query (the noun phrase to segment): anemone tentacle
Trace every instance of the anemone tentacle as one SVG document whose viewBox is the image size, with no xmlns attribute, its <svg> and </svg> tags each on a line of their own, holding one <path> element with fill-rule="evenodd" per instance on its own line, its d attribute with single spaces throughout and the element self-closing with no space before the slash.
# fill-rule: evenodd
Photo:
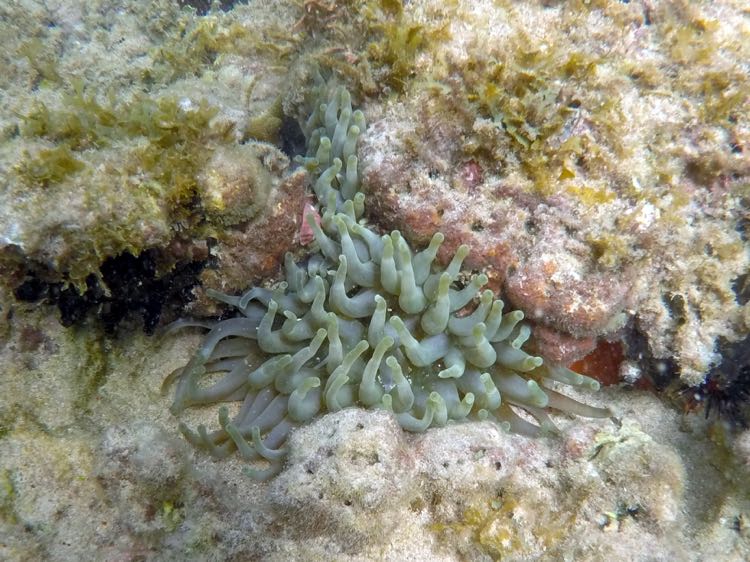
<svg viewBox="0 0 750 562">
<path fill-rule="evenodd" d="M 302 264 L 296 264 L 289 253 L 285 258 L 286 280 L 273 290 L 254 287 L 238 297 L 210 291 L 209 295 L 236 309 L 240 316 L 212 324 L 178 321 L 174 327 L 201 326 L 209 329 L 206 340 L 186 366 L 170 375 L 164 385 L 177 381 L 172 413 L 213 402 L 242 401 L 239 411 L 231 421 L 226 407 L 220 410 L 218 430 L 209 432 L 201 425 L 194 431 L 180 423 L 180 430 L 189 442 L 221 459 L 236 451 L 248 461 L 267 464 L 246 471 L 252 478 L 268 479 L 282 470 L 286 438 L 294 427 L 322 413 L 354 405 L 390 410 L 404 429 L 419 432 L 456 420 L 491 420 L 510 430 L 531 435 L 556 431 L 546 407 L 580 416 L 607 417 L 609 410 L 585 405 L 548 387 L 552 383 L 597 390 L 596 381 L 526 353 L 522 348 L 531 333 L 520 311 L 503 312 L 504 305 L 490 289 L 479 293 L 488 280 L 483 272 L 465 284 L 459 283 L 459 274 L 470 248 L 460 245 L 447 267 L 441 268 L 435 259 L 445 236 L 436 232 L 427 248 L 416 252 L 397 230 L 383 236 L 361 219 L 364 209 L 356 151 L 357 140 L 367 127 L 361 110 L 352 111 L 350 94 L 342 87 L 333 87 L 324 102 L 317 105 L 303 127 L 308 140 L 307 155 L 296 159 L 312 174 L 312 184 L 322 206 L 321 226 L 307 216 L 318 250 Z M 519 416 L 513 409 L 524 409 L 538 425 Z M 248 359 L 260 350 L 267 356 L 257 361 Z"/>
</svg>

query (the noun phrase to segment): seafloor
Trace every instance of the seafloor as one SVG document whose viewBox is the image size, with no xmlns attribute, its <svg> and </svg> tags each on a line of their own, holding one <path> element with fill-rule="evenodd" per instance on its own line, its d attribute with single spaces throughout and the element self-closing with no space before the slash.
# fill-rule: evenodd
<svg viewBox="0 0 750 562">
<path fill-rule="evenodd" d="M 24 0 L 0 5 L 0 398 L 0 560 L 750 560 L 750 352 L 750 243 L 750 11 L 744 1 L 347 1 L 209 2 Z M 190 330 L 163 337 L 158 327 L 180 316 L 215 316 L 223 311 L 204 294 L 207 287 L 231 293 L 278 279 L 285 251 L 302 257 L 310 248 L 301 227 L 302 208 L 311 204 L 305 171 L 293 167 L 315 77 L 321 74 L 346 86 L 368 121 L 358 149 L 369 223 L 382 231 L 398 228 L 414 247 L 424 246 L 438 229 L 446 236 L 444 261 L 463 243 L 472 247 L 466 271 L 486 271 L 493 289 L 534 323 L 534 349 L 551 362 L 572 363 L 601 379 L 603 389 L 574 397 L 612 410 L 613 418 L 596 421 L 554 414 L 560 435 L 534 438 L 505 433 L 490 421 L 455 424 L 418 434 L 405 433 L 388 412 L 351 408 L 321 417 L 292 434 L 285 469 L 268 483 L 248 479 L 237 456 L 219 462 L 184 442 L 177 423 L 215 422 L 215 407 L 174 418 L 161 382 L 195 352 L 201 335 Z"/>
</svg>

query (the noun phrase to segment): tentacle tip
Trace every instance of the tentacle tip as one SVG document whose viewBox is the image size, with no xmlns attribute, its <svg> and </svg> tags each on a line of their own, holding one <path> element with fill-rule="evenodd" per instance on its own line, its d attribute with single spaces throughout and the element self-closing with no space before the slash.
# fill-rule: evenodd
<svg viewBox="0 0 750 562">
<path fill-rule="evenodd" d="M 389 322 L 394 328 L 398 329 L 404 327 L 405 327 L 403 320 L 397 315 L 394 315 L 389 318 Z"/>
<path fill-rule="evenodd" d="M 230 425 L 229 419 L 228 408 L 225 406 L 220 406 L 218 413 L 218 417 L 220 426 L 225 430 L 229 424 Z"/>
<path fill-rule="evenodd" d="M 387 393 L 382 396 L 381 400 L 381 404 L 383 408 L 389 411 L 393 411 L 392 398 L 393 397 L 389 394 Z"/>
<path fill-rule="evenodd" d="M 362 353 L 370 348 L 369 342 L 365 339 L 361 339 L 357 344 L 352 351 L 353 352 L 357 355 L 361 354 Z"/>
<path fill-rule="evenodd" d="M 428 398 L 427 402 L 435 407 L 441 405 L 444 401 L 442 397 L 438 392 L 434 391 L 432 391 L 428 397 Z"/>
</svg>

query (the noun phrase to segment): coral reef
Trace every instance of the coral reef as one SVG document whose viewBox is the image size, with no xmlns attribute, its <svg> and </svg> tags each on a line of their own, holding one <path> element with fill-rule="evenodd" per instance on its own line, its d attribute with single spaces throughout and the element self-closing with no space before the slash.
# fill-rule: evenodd
<svg viewBox="0 0 750 562">
<path fill-rule="evenodd" d="M 22 406 L 0 432 L 0 555 L 7 560 L 133 559 L 306 560 L 428 559 L 450 561 L 471 559 L 558 560 L 571 552 L 580 560 L 598 560 L 604 553 L 615 559 L 745 560 L 750 543 L 734 525 L 750 507 L 739 486 L 748 468 L 717 464 L 718 448 L 706 434 L 702 415 L 685 420 L 647 393 L 606 389 L 591 397 L 597 404 L 616 404 L 623 426 L 617 429 L 609 420 L 559 419 L 560 439 L 533 439 L 505 432 L 492 422 L 454 424 L 417 434 L 404 432 L 389 411 L 348 408 L 312 421 L 289 436 L 286 468 L 270 483 L 255 483 L 245 478 L 241 458 L 214 462 L 185 443 L 157 391 L 165 371 L 181 363 L 199 343 L 195 333 L 160 341 L 140 335 L 106 341 L 105 375 L 84 417 L 79 406 L 86 384 L 68 376 L 75 369 L 94 362 L 82 352 L 94 334 L 83 332 L 73 339 L 46 310 L 16 311 L 9 338 L 0 350 L 0 361 L 13 367 L 0 382 L 0 411 L 7 412 L 11 401 Z M 30 330 L 41 332 L 37 349 L 20 349 Z M 740 438 L 734 447 L 745 463 L 748 449 Z M 51 387 L 59 399 L 43 407 Z"/>
<path fill-rule="evenodd" d="M 219 12 L 200 17 L 179 9 L 175 2 L 165 0 L 149 4 L 143 26 L 138 2 L 124 1 L 117 10 L 107 3 L 93 5 L 32 2 L 0 7 L 0 36 L 4 38 L 2 90 L 8 94 L 0 108 L 0 263 L 3 285 L 14 289 L 27 282 L 48 284 L 50 292 L 61 284 L 82 296 L 97 278 L 99 288 L 107 294 L 103 264 L 119 256 L 148 254 L 157 263 L 155 278 L 166 284 L 173 267 L 189 268 L 194 255 L 210 246 L 215 273 L 204 272 L 200 280 L 206 286 L 237 291 L 251 278 L 269 275 L 292 244 L 303 191 L 281 180 L 289 164 L 287 156 L 272 143 L 283 144 L 280 133 L 283 120 L 279 100 L 285 67 L 277 64 L 283 54 L 263 47 L 265 39 L 254 36 L 255 10 Z M 232 285 L 240 262 L 244 269 L 242 285 Z M 192 306 L 198 313 L 201 299 Z"/>
<path fill-rule="evenodd" d="M 423 42 L 401 94 L 363 108 L 371 124 L 361 142 L 363 189 L 370 195 L 369 218 L 385 229 L 398 228 L 412 245 L 426 244 L 436 229 L 447 237 L 439 257 L 445 263 L 458 245 L 467 244 L 473 249 L 466 266 L 484 270 L 513 306 L 526 312 L 527 318 L 580 343 L 560 356 L 554 337 L 538 342 L 540 351 L 569 363 L 593 348 L 593 338 L 616 335 L 629 316 L 646 339 L 654 358 L 675 360 L 682 382 L 695 387 L 718 361 L 717 338 L 735 341 L 747 334 L 747 308 L 734 289 L 750 267 L 750 251 L 741 229 L 746 219 L 750 167 L 748 156 L 748 31 L 744 16 L 730 3 L 681 3 L 683 10 L 670 3 L 484 3 L 471 9 L 416 0 L 401 17 L 428 30 L 445 25 L 442 39 Z"/>
<path fill-rule="evenodd" d="M 315 537 L 322 533 L 353 538 L 327 547 L 350 557 L 382 547 L 382 536 L 391 537 L 384 552 L 396 559 L 407 558 L 398 537 L 407 536 L 412 542 L 422 535 L 417 522 L 426 517 L 440 553 L 452 559 L 556 560 L 566 555 L 593 561 L 605 556 L 637 560 L 700 559 L 707 550 L 691 550 L 692 539 L 684 537 L 686 508 L 695 509 L 697 503 L 715 506 L 728 501 L 721 511 L 734 514 L 745 503 L 725 500 L 719 470 L 692 463 L 699 451 L 691 449 L 700 439 L 692 427 L 685 436 L 671 441 L 665 432 L 679 418 L 674 412 L 662 417 L 659 401 L 648 395 L 617 397 L 625 416 L 619 429 L 598 420 L 566 420 L 559 440 L 530 439 L 501 431 L 494 423 L 458 424 L 404 437 L 386 413 L 348 409 L 323 418 L 295 432 L 290 439 L 289 465 L 270 485 L 270 502 L 292 521 L 312 512 L 309 526 L 292 531 L 304 548 L 318 553 Z M 713 556 L 739 561 L 748 543 L 728 524 L 718 524 L 718 518 L 707 516 L 714 523 Z M 700 494 L 691 493 L 697 482 L 705 482 Z M 685 465 L 693 466 L 697 472 L 690 474 Z M 625 411 L 637 413 L 638 422 Z"/>
<path fill-rule="evenodd" d="M 432 267 L 444 237 L 436 232 L 427 248 L 415 253 L 397 230 L 382 236 L 358 220 L 364 211 L 364 196 L 359 190 L 357 139 L 365 129 L 363 113 L 352 110 L 351 95 L 342 87 L 331 88 L 333 93 L 321 95 L 304 127 L 308 138 L 307 156 L 298 158 L 312 172 L 315 194 L 325 203 L 320 226 L 311 213 L 305 217 L 320 249 L 299 266 L 288 253 L 285 265 L 286 281 L 274 289 L 253 287 L 239 297 L 212 292 L 212 296 L 235 307 L 243 316 L 215 323 L 190 363 L 166 379 L 177 383 L 171 412 L 179 415 L 185 408 L 234 400 L 243 403 L 232 420 L 225 406 L 219 412 L 220 429 L 210 433 L 200 424 L 196 434 L 183 423 L 179 428 L 190 442 L 222 459 L 237 449 L 244 459 L 270 461 L 267 469 L 248 471 L 254 477 L 265 478 L 280 471 L 285 454 L 284 443 L 290 430 L 324 411 L 333 412 L 355 404 L 392 410 L 402 428 L 418 432 L 462 419 L 493 420 L 514 431 L 529 434 L 556 429 L 545 408 L 591 417 L 608 417 L 609 410 L 586 406 L 554 390 L 555 383 L 598 390 L 597 381 L 529 355 L 521 349 L 531 332 L 519 311 L 504 311 L 504 303 L 489 290 L 479 293 L 487 278 L 483 273 L 457 284 L 469 247 L 459 246 L 446 269 Z M 536 420 L 538 427 L 514 412 L 513 407 L 521 408 Z M 253 354 L 258 350 L 270 356 L 258 364 Z M 318 91 L 328 89 L 321 77 Z M 175 327 L 195 325 L 181 320 Z"/>
<path fill-rule="evenodd" d="M 667 560 L 744 562 L 750 558 L 750 432 L 725 422 L 746 414 L 743 341 L 750 321 L 747 266 L 747 17 L 738 1 L 508 1 L 248 0 L 221 14 L 202 0 L 28 0 L 0 3 L 0 92 L 0 229 L 3 269 L 0 302 L 0 560 L 119 560 L 425 560 Z M 302 227 L 309 171 L 287 168 L 287 159 L 305 150 L 300 127 L 307 117 L 315 62 L 331 69 L 358 101 L 369 125 L 357 141 L 361 190 L 369 190 L 364 228 L 400 231 L 406 248 L 427 248 L 435 231 L 445 235 L 432 267 L 442 272 L 463 243 L 473 247 L 450 293 L 484 273 L 493 292 L 505 288 L 535 326 L 523 350 L 564 360 L 597 350 L 580 368 L 621 374 L 630 385 L 609 386 L 596 393 L 556 384 L 573 400 L 612 408 L 613 420 L 553 415 L 560 436 L 549 440 L 505 432 L 497 422 L 448 423 L 419 433 L 406 432 L 386 408 L 346 408 L 317 417 L 288 435 L 284 467 L 273 480 L 258 483 L 245 477 L 246 460 L 235 454 L 219 462 L 186 443 L 160 390 L 165 374 L 184 365 L 205 342 L 193 329 L 160 339 L 123 327 L 105 338 L 101 324 L 84 317 L 71 328 L 61 326 L 53 309 L 13 298 L 12 290 L 32 268 L 31 292 L 64 287 L 70 275 L 54 264 L 80 262 L 94 233 L 105 251 L 79 272 L 84 282 L 117 255 L 136 273 L 96 306 L 109 304 L 143 280 L 160 285 L 182 264 L 215 259 L 220 269 L 203 269 L 200 280 L 213 290 L 236 294 L 276 271 Z M 155 179 L 162 152 L 124 187 L 107 169 L 156 139 L 109 136 L 131 119 L 117 108 L 170 106 L 176 139 L 203 139 L 208 150 L 189 165 L 198 197 L 158 203 L 180 220 L 171 222 L 137 210 L 153 211 L 154 195 L 141 180 Z M 669 406 L 661 390 L 700 380 L 713 359 L 706 385 L 683 394 L 714 400 L 709 416 Z M 321 227 L 332 243 L 363 241 L 343 207 L 321 215 Z M 190 314 L 224 314 L 226 304 L 199 291 Z M 191 426 L 215 423 L 215 408 L 188 407 L 179 418 Z M 106 226 L 113 196 L 123 198 L 117 233 L 93 229 L 87 218 Z M 327 301 L 340 264 L 325 259 L 333 273 L 321 272 Z M 204 110 L 215 113 L 204 130 L 188 130 Z M 111 182 L 88 185 L 92 198 L 77 206 L 87 177 Z M 258 173 L 257 201 L 241 188 Z M 116 248 L 126 234 L 134 250 L 126 255 Z M 397 297 L 385 294 L 393 312 L 402 315 Z M 298 250 L 290 263 L 309 271 Z M 235 336 L 238 348 L 254 348 L 254 342 Z M 276 277 L 263 285 L 283 296 Z M 247 357 L 254 367 L 268 358 L 261 353 Z M 199 379 L 205 391 L 222 376 Z M 188 3 L 206 15 L 176 9 Z M 274 333 L 289 320 L 277 314 Z M 33 239 L 35 220 L 46 237 Z M 330 381 L 325 364 L 314 375 Z M 215 349 L 226 354 L 230 337 Z"/>
</svg>

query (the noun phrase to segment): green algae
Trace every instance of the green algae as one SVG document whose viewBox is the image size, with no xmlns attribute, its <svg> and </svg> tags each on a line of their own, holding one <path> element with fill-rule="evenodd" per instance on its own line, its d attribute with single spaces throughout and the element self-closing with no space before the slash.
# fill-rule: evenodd
<svg viewBox="0 0 750 562">
<path fill-rule="evenodd" d="M 64 272 L 67 280 L 73 282 L 81 291 L 85 290 L 85 279 L 92 273 L 96 274 L 102 259 L 128 251 L 136 256 L 145 248 L 143 230 L 138 221 L 146 216 L 160 221 L 165 212 L 170 223 L 196 227 L 202 219 L 193 202 L 200 201 L 198 178 L 217 146 L 236 146 L 232 126 L 224 123 L 214 126 L 212 122 L 219 110 L 204 100 L 194 103 L 171 95 L 155 96 L 140 94 L 127 101 L 116 100 L 114 94 L 102 99 L 86 91 L 80 83 L 74 83 L 60 106 L 54 108 L 37 101 L 23 118 L 20 131 L 29 144 L 12 170 L 23 189 L 28 194 L 41 190 L 63 194 L 77 184 L 86 185 L 85 201 L 92 206 L 109 205 L 118 206 L 123 194 L 115 185 L 124 188 L 135 209 L 120 219 L 118 227 L 107 221 L 99 221 L 86 232 L 85 246 L 91 246 L 93 251 L 73 253 L 67 259 Z M 64 230 L 59 234 L 71 248 L 80 246 L 74 231 Z M 99 153 L 110 155 L 104 168 L 95 171 Z"/>
<path fill-rule="evenodd" d="M 279 134 L 283 119 L 283 113 L 281 96 L 278 96 L 274 102 L 264 111 L 250 119 L 245 129 L 244 134 L 245 138 L 276 144 L 279 142 Z"/>
<path fill-rule="evenodd" d="M 75 156 L 68 145 L 63 144 L 49 149 L 41 149 L 34 153 L 26 151 L 22 160 L 15 165 L 14 170 L 26 185 L 45 188 L 52 184 L 60 183 L 70 176 L 84 169 L 84 163 Z"/>
<path fill-rule="evenodd" d="M 18 54 L 25 58 L 30 66 L 38 76 L 40 80 L 49 84 L 56 84 L 60 82 L 61 78 L 57 68 L 57 62 L 54 56 L 39 38 L 33 38 L 21 45 L 18 50 Z"/>
<path fill-rule="evenodd" d="M 6 468 L 0 471 L 0 521 L 12 524 L 16 524 L 18 519 L 13 507 L 14 502 L 17 494 L 11 471 Z"/>
<path fill-rule="evenodd" d="M 214 135 L 209 126 L 218 110 L 203 100 L 196 106 L 184 107 L 176 96 L 151 98 L 144 95 L 127 102 L 118 102 L 111 98 L 106 103 L 100 103 L 93 94 L 87 94 L 80 84 L 73 84 L 73 93 L 64 97 L 63 109 L 51 109 L 41 102 L 37 102 L 23 120 L 22 133 L 27 139 L 43 139 L 57 144 L 56 148 L 40 151 L 19 164 L 24 177 L 32 186 L 45 178 L 48 183 L 61 181 L 71 174 L 84 168 L 82 163 L 74 154 L 89 149 L 121 145 L 145 139 L 147 143 L 131 153 L 133 167 L 149 173 L 153 179 L 168 190 L 168 198 L 174 201 L 184 200 L 193 194 L 195 172 L 207 158 L 206 141 Z M 231 139 L 230 130 L 222 130 L 216 136 L 226 142 Z"/>
<path fill-rule="evenodd" d="M 108 373 L 108 364 L 106 347 L 107 343 L 102 335 L 96 334 L 89 328 L 72 329 L 69 335 L 70 345 L 76 350 L 75 354 L 81 362 L 81 367 L 74 373 L 76 378 L 75 385 L 78 390 L 75 398 L 74 409 L 79 417 L 91 412 L 92 403 L 100 389 L 105 384 Z"/>
<path fill-rule="evenodd" d="M 147 71 L 143 79 L 162 81 L 170 81 L 199 72 L 203 67 L 213 65 L 219 56 L 228 54 L 247 55 L 252 53 L 259 39 L 253 30 L 237 22 L 232 22 L 217 16 L 207 16 L 196 20 L 190 17 L 181 18 L 176 24 L 175 28 L 163 45 L 159 47 L 154 54 L 156 70 Z"/>
<path fill-rule="evenodd" d="M 93 64 L 91 74 L 74 71 L 82 64 L 66 39 L 30 18 L 24 40 L 13 41 L 11 48 L 21 62 L 16 73 L 12 122 L 3 129 L 8 141 L 4 164 L 10 180 L 5 195 L 11 203 L 5 215 L 9 245 L 0 260 L 8 285 L 14 287 L 28 275 L 44 277 L 45 281 L 70 283 L 83 293 L 90 275 L 98 276 L 102 261 L 127 251 L 136 256 L 147 248 L 166 248 L 160 270 L 168 270 L 174 264 L 168 245 L 177 236 L 195 240 L 215 236 L 224 225 L 250 219 L 238 211 L 228 218 L 212 209 L 207 221 L 200 181 L 216 149 L 233 148 L 252 139 L 278 143 L 282 116 L 280 99 L 264 111 L 265 101 L 252 100 L 249 107 L 238 108 L 251 114 L 245 130 L 237 130 L 236 122 L 245 124 L 245 116 L 224 111 L 229 104 L 222 99 L 221 81 L 228 79 L 221 71 L 260 60 L 270 75 L 279 75 L 293 51 L 292 34 L 272 22 L 260 29 L 234 13 L 215 13 L 197 18 L 193 12 L 158 3 L 139 16 L 145 23 L 138 28 L 142 44 L 119 62 L 105 56 Z M 270 52 L 267 48 L 283 30 L 286 53 Z M 242 77 L 243 84 L 254 83 L 263 77 Z M 131 23 L 127 17 L 116 24 L 127 27 Z M 195 78 L 202 94 L 194 94 Z M 107 27 L 106 19 L 94 23 Z"/>
<path fill-rule="evenodd" d="M 431 525 L 431 530 L 446 541 L 455 540 L 459 537 L 471 537 L 471 542 L 494 559 L 502 559 L 506 557 L 522 557 L 534 551 L 532 545 L 527 543 L 529 536 L 544 546 L 545 550 L 554 551 L 556 545 L 560 544 L 571 531 L 576 521 L 575 514 L 566 514 L 560 518 L 561 513 L 549 512 L 547 516 L 531 521 L 526 521 L 514 517 L 514 513 L 519 510 L 526 511 L 530 509 L 534 513 L 545 513 L 529 498 L 511 496 L 502 488 L 490 498 L 476 498 L 469 502 L 460 517 L 455 520 Z"/>
<path fill-rule="evenodd" d="M 723 50 L 734 52 L 743 49 L 740 43 L 729 43 L 718 34 L 719 22 L 689 11 L 669 14 L 654 32 L 661 35 L 674 64 L 691 65 L 693 72 L 672 74 L 668 65 L 594 49 L 553 33 L 540 42 L 513 25 L 502 51 L 491 49 L 452 66 L 440 60 L 441 43 L 429 39 L 436 30 L 422 29 L 418 49 L 435 59 L 428 76 L 409 75 L 410 84 L 422 90 L 444 111 L 478 117 L 494 124 L 501 135 L 507 139 L 507 150 L 491 150 L 496 138 L 477 139 L 469 132 L 465 147 L 488 162 L 487 167 L 506 169 L 510 163 L 519 169 L 536 192 L 544 197 L 560 192 L 590 208 L 614 200 L 621 193 L 636 201 L 653 201 L 653 192 L 672 194 L 670 209 L 682 208 L 687 200 L 674 183 L 668 149 L 653 151 L 654 175 L 642 178 L 639 170 L 633 170 L 646 187 L 635 194 L 621 178 L 611 182 L 621 160 L 631 157 L 633 148 L 624 141 L 634 126 L 617 91 L 623 78 L 610 79 L 613 73 L 636 82 L 651 95 L 690 99 L 695 105 L 701 126 L 732 130 L 748 108 L 748 76 L 744 71 L 725 67 L 717 54 Z M 578 2 L 563 11 L 559 33 L 567 33 L 591 11 L 629 26 L 635 16 L 624 7 L 605 2 Z M 727 169 L 726 159 L 700 160 L 693 165 L 695 181 L 707 186 L 721 179 L 720 172 Z M 672 137 L 666 134 L 653 140 L 655 145 L 668 146 Z M 575 131 L 582 118 L 587 121 L 585 135 Z M 392 41 L 387 37 L 380 40 L 382 51 Z M 433 87 L 447 80 L 451 87 Z M 591 179 L 607 188 L 594 187 Z"/>
<path fill-rule="evenodd" d="M 447 20 L 439 23 L 416 21 L 400 0 L 371 0 L 364 2 L 347 1 L 334 3 L 326 8 L 320 6 L 307 11 L 300 20 L 300 27 L 312 36 L 324 35 L 326 40 L 321 46 L 311 51 L 310 58 L 315 64 L 347 78 L 349 88 L 355 97 L 399 95 L 407 91 L 418 76 L 417 59 L 420 54 L 435 52 L 439 43 L 449 37 Z"/>
<path fill-rule="evenodd" d="M 426 30 L 421 24 L 405 24 L 398 21 L 394 23 L 388 23 L 380 25 L 381 33 L 381 38 L 369 44 L 366 52 L 371 62 L 387 68 L 384 81 L 392 89 L 397 92 L 405 91 L 410 76 L 413 72 L 413 67 L 416 56 L 425 45 L 427 41 Z"/>
<path fill-rule="evenodd" d="M 174 532 L 178 527 L 185 517 L 182 509 L 176 507 L 175 503 L 171 501 L 166 500 L 161 503 L 160 516 L 164 524 L 165 530 L 170 533 Z"/>
</svg>

